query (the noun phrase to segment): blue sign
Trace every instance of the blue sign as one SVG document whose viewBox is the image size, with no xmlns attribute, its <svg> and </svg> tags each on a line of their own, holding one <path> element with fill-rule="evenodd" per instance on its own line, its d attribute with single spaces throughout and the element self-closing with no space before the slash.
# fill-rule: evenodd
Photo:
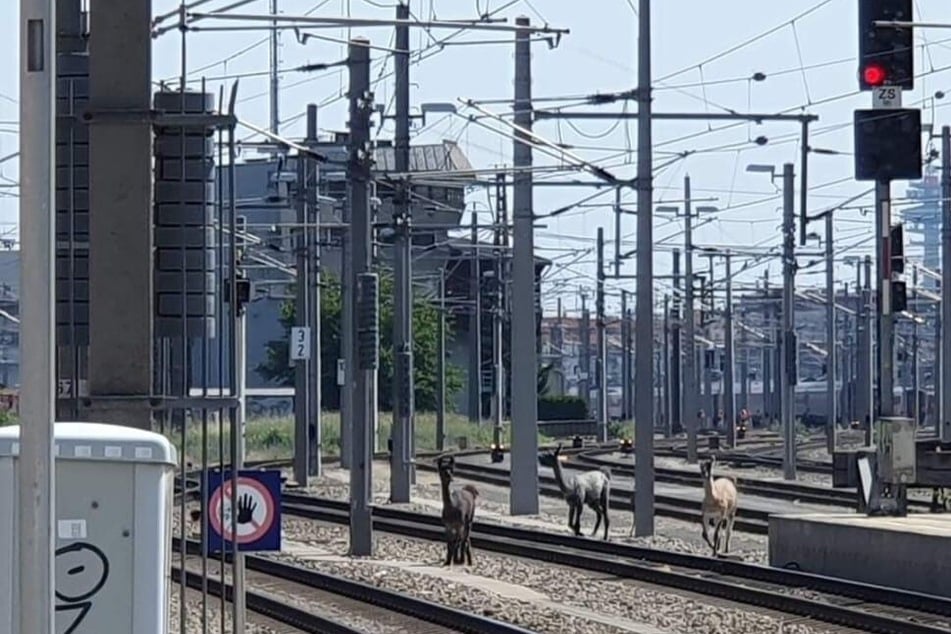
<svg viewBox="0 0 951 634">
<path fill-rule="evenodd" d="M 232 496 L 231 472 L 208 471 L 208 505 L 204 513 L 208 540 L 208 552 L 233 552 L 235 542 L 241 552 L 279 551 L 281 547 L 281 472 L 277 470 L 248 470 L 239 472 L 237 482 L 237 496 Z M 234 538 L 232 534 L 232 513 L 234 513 Z"/>
</svg>

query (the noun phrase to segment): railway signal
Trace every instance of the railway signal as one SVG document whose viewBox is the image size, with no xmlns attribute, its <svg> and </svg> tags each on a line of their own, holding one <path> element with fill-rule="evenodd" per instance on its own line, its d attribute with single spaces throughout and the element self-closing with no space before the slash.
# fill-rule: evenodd
<svg viewBox="0 0 951 634">
<path fill-rule="evenodd" d="M 910 21 L 912 17 L 913 0 L 859 0 L 859 82 L 861 91 L 867 91 L 886 86 L 893 86 L 909 90 L 914 87 L 913 33 L 911 28 L 904 28 L 876 26 L 876 21 Z"/>
</svg>

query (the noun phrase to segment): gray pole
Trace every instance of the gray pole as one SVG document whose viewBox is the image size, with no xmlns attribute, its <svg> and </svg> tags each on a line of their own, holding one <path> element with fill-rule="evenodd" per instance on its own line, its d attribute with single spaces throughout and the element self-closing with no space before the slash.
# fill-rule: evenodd
<svg viewBox="0 0 951 634">
<path fill-rule="evenodd" d="M 495 281 L 496 285 L 495 305 L 493 313 L 493 353 L 495 390 L 494 395 L 494 417 L 493 442 L 500 447 L 502 443 L 502 429 L 505 412 L 506 386 L 503 352 L 504 346 L 504 322 L 508 305 L 507 299 L 506 249 L 509 245 L 508 234 L 507 182 L 505 173 L 497 173 L 496 178 L 496 227 L 494 233 L 494 243 L 498 247 L 495 251 Z M 561 345 L 560 320 L 561 311 L 559 298 L 558 348 L 560 356 Z M 561 359 L 559 355 L 557 368 L 561 373 Z"/>
<path fill-rule="evenodd" d="M 723 397 L 724 423 L 726 430 L 726 442 L 729 447 L 735 447 L 736 413 L 735 366 L 734 333 L 731 263 L 731 253 L 726 253 L 725 258 L 726 269 L 725 274 L 726 293 L 725 308 L 724 358 Z"/>
<path fill-rule="evenodd" d="M 615 278 L 620 276 L 621 257 L 621 217 L 622 213 L 621 206 L 621 187 L 615 187 L 615 201 L 614 205 L 615 219 L 615 236 L 614 271 Z"/>
<path fill-rule="evenodd" d="M 653 412 L 652 393 L 653 383 L 653 213 L 652 168 L 651 33 L 650 0 L 640 0 L 638 18 L 638 87 L 637 91 L 638 113 L 637 218 L 636 340 L 635 451 L 635 476 L 637 484 L 635 495 L 635 535 L 640 537 L 654 535 L 654 489 Z"/>
<path fill-rule="evenodd" d="M 56 73 L 54 4 L 48 0 L 20 0 L 21 65 L 20 84 L 20 226 L 21 250 L 20 289 L 21 344 L 20 443 L 18 489 L 17 589 L 18 593 L 16 632 L 46 634 L 55 633 L 54 596 L 55 565 L 52 557 L 56 542 L 54 530 L 55 502 L 53 443 L 56 389 L 55 364 L 55 153 L 55 79 Z M 39 24 L 37 31 L 28 27 Z"/>
<path fill-rule="evenodd" d="M 945 125 L 942 129 L 942 265 L 941 292 L 941 312 L 940 321 L 942 329 L 940 340 L 940 382 L 939 437 L 942 442 L 951 442 L 951 331 L 951 299 L 948 295 L 951 290 L 951 127 Z"/>
<path fill-rule="evenodd" d="M 370 71 L 369 39 L 353 38 L 349 44 L 350 98 L 349 126 L 350 132 L 349 182 L 351 207 L 351 228 L 352 264 L 351 283 L 352 309 L 358 306 L 357 300 L 362 288 L 358 281 L 372 269 L 372 259 L 369 196 L 372 155 L 370 144 L 370 117 L 373 105 L 370 89 Z M 348 383 L 353 388 L 352 447 L 350 478 L 351 505 L 350 512 L 350 553 L 356 556 L 372 555 L 372 530 L 370 500 L 372 492 L 372 462 L 373 448 L 371 440 L 376 426 L 377 408 L 374 399 L 374 377 L 376 370 L 356 364 L 358 347 L 360 339 L 357 323 L 360 319 L 354 319 L 344 326 L 352 331 L 354 365 L 348 365 Z"/>
<path fill-rule="evenodd" d="M 669 294 L 665 294 L 664 298 L 663 321 L 663 339 L 661 363 L 662 383 L 661 383 L 663 391 L 662 400 L 664 436 L 668 438 L 672 436 L 673 387 L 671 377 L 671 358 L 670 351 L 671 329 L 671 298 Z M 622 298 L 626 305 L 626 297 L 622 290 Z"/>
<path fill-rule="evenodd" d="M 795 249 L 794 166 L 790 162 L 783 165 L 784 222 L 783 226 L 784 242 L 783 265 L 782 322 L 783 335 L 782 340 L 782 363 L 780 404 L 784 441 L 783 466 L 784 478 L 788 480 L 796 480 L 795 388 L 796 376 L 797 341 L 794 330 L 794 321 Z"/>
<path fill-rule="evenodd" d="M 741 407 L 749 412 L 751 411 L 750 398 L 750 390 L 751 350 L 747 341 L 743 347 L 743 360 L 741 366 Z"/>
<path fill-rule="evenodd" d="M 584 378 L 579 383 L 580 396 L 584 400 L 587 412 L 591 412 L 590 399 L 590 321 L 589 314 L 586 303 L 586 296 L 585 291 L 581 288 L 581 313 L 579 339 L 580 337 L 580 370 Z"/>
<path fill-rule="evenodd" d="M 684 320 L 685 324 L 685 344 L 683 378 L 683 404 L 681 415 L 687 434 L 687 462 L 693 464 L 698 460 L 697 438 L 698 430 L 698 406 L 696 358 L 694 292 L 692 227 L 692 214 L 690 190 L 690 178 L 688 174 L 684 179 L 684 191 L 685 201 L 684 214 L 685 270 L 684 288 L 685 302 Z"/>
<path fill-rule="evenodd" d="M 439 308 L 437 366 L 437 391 L 436 446 L 437 451 L 444 451 L 445 447 L 446 423 L 446 351 L 445 347 L 446 341 L 446 291 L 445 268 L 441 268 L 439 272 Z"/>
<path fill-rule="evenodd" d="M 872 344 L 871 291 L 870 287 L 871 271 L 871 258 L 866 256 L 864 262 L 864 283 L 861 287 L 859 305 L 858 326 L 857 330 L 859 341 L 856 363 L 856 416 L 866 433 L 866 445 L 871 443 L 870 423 L 872 408 L 873 383 L 872 372 Z M 857 285 L 861 277 L 861 269 L 857 268 Z"/>
<path fill-rule="evenodd" d="M 492 313 L 493 323 L 493 368 L 494 372 L 493 415 L 493 441 L 498 447 L 502 442 L 502 431 L 504 415 L 505 389 L 503 355 L 503 328 L 505 283 L 504 281 L 503 250 L 499 247 L 495 254 L 495 300 Z M 503 239 L 501 217 L 495 231 L 495 244 L 500 247 L 503 245 Z M 560 362 L 557 366 L 560 372 Z"/>
<path fill-rule="evenodd" d="M 597 272 L 596 303 L 596 339 L 597 343 L 596 378 L 598 397 L 598 407 L 597 418 L 601 442 L 607 442 L 607 404 L 608 396 L 607 391 L 606 368 L 605 299 L 604 250 L 604 229 L 600 226 L 597 231 Z"/>
<path fill-rule="evenodd" d="M 297 224 L 296 231 L 296 272 L 295 324 L 300 327 L 305 327 L 311 324 L 309 285 L 309 237 L 307 229 L 306 180 L 307 169 L 305 156 L 300 152 L 297 163 L 298 193 L 296 203 Z M 295 414 L 294 459 L 293 467 L 295 481 L 301 486 L 308 486 L 309 457 L 308 426 L 311 418 L 309 381 L 310 369 L 308 359 L 296 359 L 295 364 L 295 396 L 294 400 Z M 298 347 L 301 342 L 290 341 L 291 348 Z M 311 341 L 302 342 L 308 349 L 312 348 Z"/>
<path fill-rule="evenodd" d="M 341 337 L 340 354 L 344 372 L 343 385 L 339 385 L 340 413 L 340 447 L 341 467 L 348 470 L 351 466 L 351 458 L 353 454 L 354 404 L 354 382 L 357 369 L 352 325 L 354 321 L 353 288 L 352 284 L 353 274 L 353 223 L 353 200 L 346 200 L 343 206 L 342 223 L 346 226 L 342 229 L 340 286 L 341 298 L 341 320 L 340 327 Z"/>
<path fill-rule="evenodd" d="M 471 257 L 469 262 L 470 278 L 470 294 L 472 310 L 469 326 L 469 370 L 468 374 L 469 420 L 473 423 L 479 423 L 482 417 L 481 398 L 481 303 L 480 280 L 480 256 L 478 250 L 478 218 L 473 210 L 471 224 Z"/>
<path fill-rule="evenodd" d="M 716 420 L 719 409 L 719 394 L 714 392 L 713 383 L 713 371 L 716 365 L 716 349 L 715 344 L 708 355 L 704 354 L 704 388 L 706 397 L 709 402 L 708 419 L 713 424 Z M 709 299 L 708 310 L 711 320 L 714 310 L 714 267 L 713 256 L 708 257 L 709 275 L 702 301 Z M 710 330 L 710 320 L 703 320 L 702 329 L 705 337 L 712 341 L 713 337 Z"/>
<path fill-rule="evenodd" d="M 682 400 L 682 388 L 681 367 L 682 357 L 681 348 L 682 296 L 679 292 L 682 288 L 680 273 L 680 249 L 673 249 L 673 285 L 675 290 L 672 300 L 670 347 L 670 356 L 669 367 L 670 377 L 668 381 L 671 391 L 669 413 L 667 424 L 668 436 L 673 436 L 673 430 L 679 425 L 683 429 Z"/>
<path fill-rule="evenodd" d="M 401 178 L 394 193 L 393 221 L 395 231 L 394 252 L 394 295 L 393 344 L 394 376 L 393 387 L 393 413 L 391 429 L 392 449 L 390 460 L 390 502 L 395 503 L 409 503 L 411 495 L 411 469 L 413 414 L 412 300 L 413 294 L 412 284 L 410 186 L 406 178 Z M 395 75 L 395 171 L 403 175 L 409 171 L 410 118 L 409 107 L 409 6 L 401 2 L 396 7 L 396 19 L 402 22 L 396 28 L 394 61 Z"/>
<path fill-rule="evenodd" d="M 513 150 L 514 179 L 514 231 L 512 273 L 512 319 L 511 340 L 512 362 L 512 407 L 511 478 L 510 513 L 514 515 L 537 514 L 539 507 L 538 497 L 537 428 L 537 370 L 536 296 L 533 221 L 533 184 L 531 172 L 527 169 L 532 166 L 532 150 L 526 134 L 520 131 L 515 134 Z M 514 123 L 526 131 L 531 131 L 533 120 L 531 97 L 531 34 L 526 28 L 516 31 Z M 527 28 L 529 21 L 528 17 L 521 16 L 516 19 L 516 25 Z"/>
<path fill-rule="evenodd" d="M 825 224 L 826 286 L 827 291 L 826 318 L 827 368 L 827 452 L 831 455 L 835 449 L 835 433 L 838 410 L 837 405 L 836 374 L 837 368 L 836 330 L 835 288 L 834 284 L 833 215 L 831 211 L 826 213 Z"/>
<path fill-rule="evenodd" d="M 232 509 L 237 505 L 237 475 L 244 466 L 245 461 L 246 415 L 247 326 L 246 307 L 236 302 L 233 306 L 235 311 L 234 332 L 235 343 L 232 348 L 235 352 L 236 382 L 235 394 L 239 402 L 236 414 L 235 424 L 232 428 L 231 447 L 233 466 L 231 485 L 232 486 L 231 501 Z M 234 634 L 244 634 L 246 630 L 246 565 L 245 554 L 239 550 L 233 554 L 232 562 L 231 581 L 233 588 L 232 615 Z M 231 524 L 231 534 L 237 534 L 237 515 L 232 513 Z"/>
<path fill-rule="evenodd" d="M 627 291 L 622 289 L 621 294 L 621 344 L 622 352 L 621 356 L 622 382 L 622 408 L 621 419 L 627 421 L 632 417 L 631 402 L 631 390 L 632 386 L 631 373 L 631 333 L 630 322 L 628 318 L 628 295 Z"/>
<path fill-rule="evenodd" d="M 906 353 L 906 356 L 910 357 L 911 366 L 910 370 L 911 378 L 911 387 L 913 395 L 912 409 L 911 413 L 914 418 L 916 429 L 920 423 L 920 404 L 921 400 L 919 394 L 919 330 L 918 317 L 921 312 L 918 306 L 918 266 L 915 265 L 912 272 L 912 290 L 913 294 L 915 319 L 913 320 L 912 347 L 910 354 Z"/>
<path fill-rule="evenodd" d="M 320 210 L 318 200 L 318 169 L 316 160 L 311 157 L 305 157 L 306 175 L 309 233 L 310 279 L 311 336 L 310 385 L 311 423 L 313 430 L 308 442 L 310 475 L 320 477 L 322 469 L 321 455 L 322 445 L 322 392 L 320 290 L 321 286 L 320 235 Z M 307 108 L 307 139 L 310 144 L 317 145 L 317 106 L 311 103 Z"/>
<path fill-rule="evenodd" d="M 276 20 L 272 22 L 272 28 L 269 36 L 270 42 L 269 79 L 270 123 L 270 130 L 272 134 L 279 134 L 280 119 L 279 116 L 279 45 L 280 31 L 278 28 L 278 23 Z M 278 0 L 270 0 L 270 15 L 274 16 L 278 16 Z"/>
<path fill-rule="evenodd" d="M 879 229 L 878 250 L 878 266 L 877 293 L 879 308 L 878 314 L 879 320 L 878 358 L 879 396 L 878 400 L 880 405 L 879 416 L 893 416 L 895 407 L 894 398 L 894 316 L 891 305 L 890 208 L 890 184 L 886 182 L 878 182 L 875 189 L 876 224 Z"/>
</svg>

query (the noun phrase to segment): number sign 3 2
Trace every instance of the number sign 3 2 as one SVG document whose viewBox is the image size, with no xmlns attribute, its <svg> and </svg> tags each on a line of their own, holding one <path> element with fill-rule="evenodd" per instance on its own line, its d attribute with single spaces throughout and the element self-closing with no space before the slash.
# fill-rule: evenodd
<svg viewBox="0 0 951 634">
<path fill-rule="evenodd" d="M 291 337 L 290 356 L 291 360 L 306 360 L 310 358 L 310 349 L 311 333 L 309 327 L 292 327 L 291 332 Z"/>
</svg>

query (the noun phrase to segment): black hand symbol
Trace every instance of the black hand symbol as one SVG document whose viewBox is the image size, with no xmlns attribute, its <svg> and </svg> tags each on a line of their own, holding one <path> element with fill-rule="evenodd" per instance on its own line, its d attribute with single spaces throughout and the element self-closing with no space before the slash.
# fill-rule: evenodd
<svg viewBox="0 0 951 634">
<path fill-rule="evenodd" d="M 253 520 L 253 514 L 257 505 L 248 494 L 244 494 L 238 501 L 238 507 L 237 524 L 247 524 Z"/>
</svg>

